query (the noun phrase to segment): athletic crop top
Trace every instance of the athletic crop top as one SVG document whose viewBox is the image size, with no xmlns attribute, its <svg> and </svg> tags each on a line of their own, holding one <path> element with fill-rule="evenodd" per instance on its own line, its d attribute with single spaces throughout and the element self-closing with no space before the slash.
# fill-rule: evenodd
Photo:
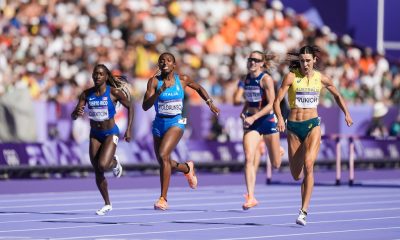
<svg viewBox="0 0 400 240">
<path fill-rule="evenodd" d="M 111 87 L 108 85 L 106 85 L 106 90 L 104 94 L 100 96 L 96 96 L 94 88 L 86 98 L 86 101 L 88 105 L 88 118 L 94 121 L 103 121 L 108 120 L 113 118 L 116 112 L 114 103 L 113 103 L 111 98 L 110 95 Z"/>
<path fill-rule="evenodd" d="M 292 84 L 288 90 L 288 95 L 289 105 L 291 109 L 296 108 L 317 108 L 319 103 L 319 99 L 320 91 L 322 87 L 321 80 L 321 73 L 315 70 L 312 77 L 308 81 L 307 77 L 302 75 L 298 69 L 297 69 L 292 72 L 295 74 L 295 78 Z"/>
<path fill-rule="evenodd" d="M 247 75 L 245 80 L 243 81 L 239 81 L 238 87 L 244 88 L 244 96 L 247 102 L 249 107 L 256 107 L 260 108 L 268 104 L 265 96 L 264 89 L 260 86 L 260 82 L 263 77 L 265 74 L 263 71 L 260 75 L 254 78 L 250 77 L 250 74 Z"/>
<path fill-rule="evenodd" d="M 174 85 L 170 87 L 165 89 L 157 99 L 154 104 L 155 109 L 157 116 L 173 116 L 178 115 L 182 113 L 183 107 L 184 92 L 178 75 L 174 74 L 175 81 Z M 164 81 L 159 76 L 158 80 L 157 91 L 160 89 Z"/>
</svg>

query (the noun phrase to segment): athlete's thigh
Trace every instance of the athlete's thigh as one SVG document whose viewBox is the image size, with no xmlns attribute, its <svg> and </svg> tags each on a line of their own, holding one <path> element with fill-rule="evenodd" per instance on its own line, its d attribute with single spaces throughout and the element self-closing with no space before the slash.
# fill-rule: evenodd
<svg viewBox="0 0 400 240">
<path fill-rule="evenodd" d="M 157 161 L 161 164 L 160 154 L 159 153 L 160 147 L 162 140 L 162 138 L 155 135 L 153 135 L 153 146 Z"/>
<path fill-rule="evenodd" d="M 159 154 L 167 154 L 169 155 L 175 148 L 183 135 L 184 130 L 178 127 L 174 126 L 170 128 L 169 128 L 162 138 L 159 148 Z"/>
<path fill-rule="evenodd" d="M 259 148 L 260 140 L 261 140 L 261 136 L 257 131 L 253 130 L 252 131 L 248 131 L 244 133 L 243 138 L 243 148 L 246 155 L 248 154 L 252 156 L 254 156 Z M 246 162 L 247 160 L 251 160 L 251 161 L 255 158 L 249 159 L 246 158 Z"/>
<path fill-rule="evenodd" d="M 306 155 L 305 160 L 314 162 L 316 159 L 317 158 L 320 147 L 321 139 L 321 131 L 320 126 L 317 126 L 312 129 L 307 137 L 304 142 L 306 151 L 305 152 Z"/>
<path fill-rule="evenodd" d="M 299 138 L 294 134 L 289 131 L 287 131 L 287 135 L 288 149 L 288 156 L 289 160 L 293 159 L 297 151 L 300 150 L 301 144 L 302 144 Z"/>
<path fill-rule="evenodd" d="M 118 137 L 115 135 L 109 135 L 111 136 L 107 136 L 103 142 L 100 151 L 100 155 L 98 156 L 99 162 L 100 160 L 103 164 L 104 163 L 112 160 L 115 153 L 118 141 Z"/>
<path fill-rule="evenodd" d="M 288 145 L 289 165 L 291 172 L 292 176 L 297 180 L 301 178 L 304 165 L 304 149 L 303 144 L 305 143 L 301 143 L 298 137 L 288 131 L 287 142 L 288 140 Z"/>
<path fill-rule="evenodd" d="M 99 151 L 99 150 L 101 147 L 101 142 L 96 139 L 91 137 L 89 143 L 89 155 L 92 166 L 94 166 L 96 168 L 98 164 L 97 165 L 98 160 L 97 158 Z"/>
<path fill-rule="evenodd" d="M 280 139 L 279 134 L 269 134 L 263 136 L 265 143 L 267 147 L 269 156 L 271 161 L 275 162 L 277 164 L 279 163 L 281 159 L 280 148 Z"/>
</svg>

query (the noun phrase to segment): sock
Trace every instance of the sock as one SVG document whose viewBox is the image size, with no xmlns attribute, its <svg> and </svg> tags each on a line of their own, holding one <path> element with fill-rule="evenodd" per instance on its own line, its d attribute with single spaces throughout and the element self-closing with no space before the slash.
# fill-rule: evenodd
<svg viewBox="0 0 400 240">
<path fill-rule="evenodd" d="M 187 172 L 184 172 L 184 174 L 188 174 L 190 172 L 190 168 L 188 164 L 186 163 L 184 164 L 187 166 L 188 170 Z"/>
</svg>

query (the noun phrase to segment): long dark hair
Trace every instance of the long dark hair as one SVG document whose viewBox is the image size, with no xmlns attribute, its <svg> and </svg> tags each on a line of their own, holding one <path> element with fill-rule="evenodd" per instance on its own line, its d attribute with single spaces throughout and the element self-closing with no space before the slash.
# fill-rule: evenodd
<svg viewBox="0 0 400 240">
<path fill-rule="evenodd" d="M 308 45 L 304 46 L 297 52 L 289 52 L 288 55 L 288 59 L 290 71 L 291 70 L 300 68 L 300 64 L 299 57 L 301 54 L 311 54 L 312 56 L 317 58 L 318 61 L 319 57 L 319 53 L 321 52 L 319 48 L 317 46 L 313 46 Z"/>
<path fill-rule="evenodd" d="M 94 69 L 101 68 L 102 68 L 106 71 L 107 77 L 106 84 L 107 84 L 122 91 L 129 101 L 131 101 L 131 97 L 129 84 L 127 80 L 126 76 L 120 75 L 113 75 L 111 71 L 103 64 L 97 64 Z"/>
</svg>

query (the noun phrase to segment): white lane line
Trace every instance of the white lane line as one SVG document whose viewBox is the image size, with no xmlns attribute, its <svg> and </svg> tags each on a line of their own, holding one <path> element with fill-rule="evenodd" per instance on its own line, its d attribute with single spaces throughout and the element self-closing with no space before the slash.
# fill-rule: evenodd
<svg viewBox="0 0 400 240">
<path fill-rule="evenodd" d="M 383 195 L 375 194 L 371 195 L 371 193 L 363 195 L 358 194 L 356 195 L 350 195 L 343 196 L 335 193 L 331 196 L 313 197 L 312 201 L 337 200 L 354 199 L 358 200 L 368 198 L 366 199 L 375 198 L 383 198 L 390 197 L 388 198 L 400 197 L 400 194 L 387 194 Z M 70 203 L 48 204 L 42 204 L 24 205 L 4 206 L 0 206 L 0 211 L 4 209 L 19 209 L 26 208 L 57 207 L 74 206 L 78 206 L 93 205 L 93 202 L 81 202 L 77 203 Z M 240 197 L 237 195 L 231 195 L 225 194 L 224 195 L 201 197 L 195 197 L 195 200 L 216 200 L 231 199 L 235 197 Z M 294 194 L 287 195 L 283 195 L 282 198 L 290 198 L 288 199 L 273 199 L 267 201 L 270 203 L 274 203 L 289 202 L 298 201 L 298 198 L 289 197 L 294 195 L 298 196 L 298 194 Z M 146 200 L 133 200 L 117 201 L 113 201 L 113 205 L 128 203 L 132 204 L 137 203 L 153 202 L 154 199 L 150 200 L 144 199 Z M 193 201 L 193 195 L 192 197 L 176 198 L 172 201 Z M 201 204 L 195 204 L 175 205 L 178 206 L 201 206 Z M 219 203 L 215 205 L 220 205 Z"/>
<path fill-rule="evenodd" d="M 242 211 L 238 208 L 233 209 L 209 210 L 208 211 L 204 210 L 199 210 L 179 212 L 157 212 L 155 211 L 151 213 L 134 214 L 118 215 L 110 215 L 102 216 L 101 219 L 119 218 L 130 217 L 152 216 L 161 215 L 159 216 L 168 215 L 174 215 L 189 214 L 207 212 L 219 212 L 238 211 Z M 0 224 L 17 223 L 37 222 L 54 221 L 80 220 L 89 219 L 99 219 L 99 217 L 95 215 L 92 216 L 84 217 L 55 218 L 43 219 L 19 220 L 6 221 L 0 222 Z M 355 205 L 357 206 L 361 205 L 374 204 L 387 204 L 400 203 L 400 199 L 396 201 L 381 201 L 359 202 L 342 203 L 326 204 L 314 204 L 312 208 L 327 207 L 334 207 L 351 206 Z M 288 209 L 292 209 L 298 207 L 297 203 L 296 205 L 290 205 L 271 207 L 257 207 L 257 210 L 267 210 Z"/>
<path fill-rule="evenodd" d="M 26 194 L 15 194 L 8 196 L 11 199 L 5 199 L 5 195 L 0 194 L 1 199 L 0 203 L 15 202 L 57 200 L 64 200 L 92 198 L 97 197 L 98 191 L 71 191 L 69 192 L 36 193 Z M 242 195 L 245 190 L 245 185 L 230 185 L 232 186 L 216 187 L 211 188 L 209 187 L 203 187 L 193 192 L 188 192 L 187 187 L 177 188 L 170 188 L 169 194 L 196 194 L 209 194 L 215 191 L 222 191 L 225 193 L 236 194 Z M 257 194 L 264 194 L 273 195 L 286 193 L 294 188 L 297 190 L 299 186 L 278 186 L 271 186 L 259 185 L 261 186 L 256 186 Z M 123 190 L 114 190 L 110 189 L 110 195 L 114 196 L 112 198 L 138 196 L 150 196 L 154 195 L 153 191 L 138 189 L 131 190 L 127 189 Z M 336 194 L 349 194 L 349 187 L 345 186 L 335 186 L 333 187 L 325 186 L 322 188 L 316 188 L 313 194 L 331 193 L 333 189 Z M 352 188 L 351 194 L 371 193 L 371 189 L 361 188 Z M 393 193 L 394 189 L 375 189 L 373 194 L 378 194 Z M 240 190 L 235 190 L 238 188 L 244 188 Z M 238 187 L 232 190 L 232 187 Z M 398 191 L 400 194 L 400 189 Z"/>
<path fill-rule="evenodd" d="M 247 225 L 246 226 L 242 226 L 228 227 L 202 228 L 183 230 L 158 231 L 150 232 L 135 233 L 119 234 L 107 235 L 85 236 L 74 237 L 62 238 L 55 238 L 53 239 L 63 240 L 78 239 L 93 238 L 105 237 L 128 236 L 142 235 L 155 234 L 162 234 L 171 233 L 186 232 L 203 231 L 218 230 L 229 229 L 236 228 L 234 229 L 242 228 L 255 227 L 257 226 Z M 335 231 L 331 231 L 317 232 L 307 233 L 289 234 L 273 235 L 269 235 L 257 237 L 234 238 L 220 239 L 218 240 L 233 240 L 246 239 L 273 238 L 289 236 L 310 235 L 326 234 L 335 233 L 355 232 L 364 231 L 389 230 L 394 229 L 400 229 L 400 227 L 395 226 L 397 227 L 375 228 L 354 229 Z M 293 225 L 293 223 L 287 223 L 287 225 Z"/>
<path fill-rule="evenodd" d="M 258 236 L 254 237 L 234 238 L 227 238 L 213 239 L 216 240 L 238 240 L 257 239 L 276 238 L 286 237 L 297 236 L 313 235 L 328 234 L 341 233 L 354 232 L 373 231 L 385 230 L 400 229 L 400 227 L 395 226 L 395 227 L 375 228 L 352 229 L 345 230 L 329 231 L 314 232 L 308 233 L 302 233 L 288 234 L 272 235 Z M 71 238 L 63 238 L 66 239 L 73 239 Z"/>
<path fill-rule="evenodd" d="M 46 201 L 70 200 L 91 199 L 97 199 L 98 195 L 97 191 L 85 192 L 78 192 L 73 192 L 72 196 L 67 195 L 63 197 L 64 193 L 60 193 L 56 195 L 46 196 L 49 194 L 38 194 L 40 197 L 32 196 L 31 197 L 27 196 L 19 197 L 15 195 L 10 199 L 1 199 L 0 203 L 10 203 L 23 202 Z M 110 194 L 114 199 L 119 198 L 125 198 L 132 197 L 136 198 L 148 196 L 154 196 L 154 192 L 147 189 L 146 191 L 133 192 L 128 190 L 125 192 L 118 193 L 114 193 L 114 191 L 110 190 Z M 283 195 L 288 193 L 291 189 L 280 189 L 279 191 L 275 191 L 278 189 L 271 189 L 265 186 L 261 186 L 261 187 L 257 189 L 257 195 L 261 195 L 266 194 L 275 196 L 276 195 Z M 188 192 L 187 188 L 177 191 L 173 191 L 169 191 L 170 195 L 190 194 L 203 195 L 207 195 L 211 194 L 215 191 L 223 190 L 221 189 L 215 189 L 212 191 L 202 191 L 196 190 L 196 192 Z M 317 195 L 327 193 L 332 193 L 332 189 L 323 189 L 321 190 L 315 190 L 313 195 Z M 243 191 L 227 191 L 224 188 L 224 193 L 229 194 L 237 194 L 242 195 L 245 190 L 243 185 Z M 384 194 L 393 193 L 393 190 L 390 191 L 386 190 L 376 190 L 373 194 Z M 368 189 L 363 189 L 366 191 L 353 191 L 352 194 L 367 194 L 372 192 Z M 337 194 L 340 194 L 340 190 L 336 188 L 334 192 Z M 347 188 L 344 192 L 344 194 L 348 194 L 349 192 Z"/>
<path fill-rule="evenodd" d="M 155 224 L 176 222 L 177 223 L 184 223 L 186 222 L 191 223 L 195 221 L 225 220 L 240 219 L 260 218 L 277 217 L 290 216 L 297 215 L 292 213 L 286 214 L 282 214 L 256 215 L 248 216 L 250 215 L 243 216 L 229 217 L 207 218 L 191 219 L 175 221 L 169 220 L 150 222 L 121 223 L 107 224 L 87 225 L 83 225 L 67 227 L 42 228 L 20 229 L 16 229 L 12 230 L 10 229 L 4 230 L 0 230 L 0 233 L 20 232 L 41 231 L 57 230 L 66 229 L 94 228 L 100 227 L 104 228 L 105 227 L 113 227 L 121 225 L 144 225 Z M 374 212 L 387 211 L 400 210 L 400 208 L 381 208 L 377 209 L 361 209 L 363 210 L 337 211 L 313 212 L 313 215 L 331 214 L 346 213 Z M 390 218 L 399 218 L 397 217 L 387 217 Z M 341 220 L 335 220 L 339 222 Z M 272 223 L 267 225 L 273 225 Z"/>
</svg>

